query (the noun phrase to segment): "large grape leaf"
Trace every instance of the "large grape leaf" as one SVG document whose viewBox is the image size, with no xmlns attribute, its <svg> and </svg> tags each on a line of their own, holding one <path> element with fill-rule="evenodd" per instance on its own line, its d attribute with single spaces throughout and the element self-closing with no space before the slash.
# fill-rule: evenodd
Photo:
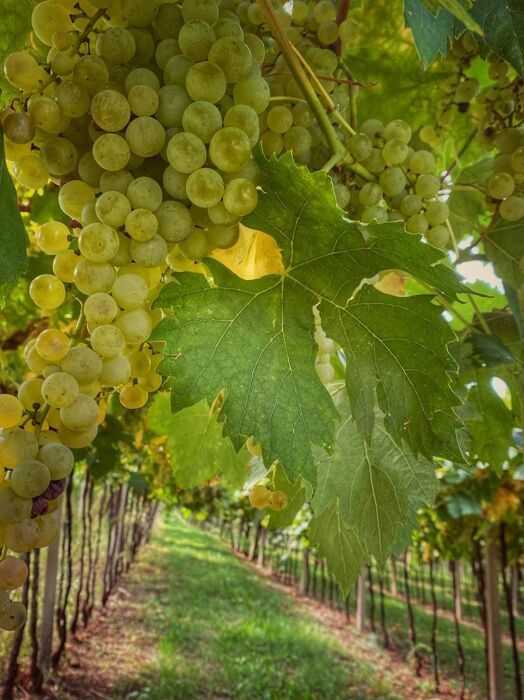
<svg viewBox="0 0 524 700">
<path fill-rule="evenodd" d="M 524 12 L 521 0 L 475 0 L 469 14 L 478 24 L 484 36 L 474 35 L 483 54 L 493 52 L 508 61 L 520 74 L 524 73 Z M 411 28 L 420 57 L 425 65 L 430 65 L 439 54 L 445 56 L 447 52 L 448 42 L 463 33 L 465 26 L 448 11 L 442 8 L 435 17 L 420 0 L 404 0 L 406 26 Z"/>
<path fill-rule="evenodd" d="M 403 527 L 414 519 L 417 509 L 432 502 L 436 489 L 435 469 L 432 463 L 424 459 L 418 460 L 404 452 L 379 423 L 375 424 L 373 438 L 370 446 L 362 439 L 351 416 L 347 399 L 340 390 L 334 398 L 342 418 L 336 434 L 335 448 L 332 455 L 322 454 L 318 462 L 317 487 L 312 502 L 314 514 L 321 515 L 334 498 L 338 498 L 340 518 L 366 552 L 367 557 L 373 556 L 380 564 L 384 563 L 398 540 Z"/>
<path fill-rule="evenodd" d="M 309 527 L 309 537 L 312 544 L 316 546 L 319 553 L 326 561 L 329 571 L 335 578 L 341 587 L 344 594 L 348 593 L 350 587 L 356 580 L 367 557 L 365 548 L 361 545 L 353 528 L 347 526 L 341 516 L 339 499 L 335 497 L 320 516 L 313 517 Z"/>
<path fill-rule="evenodd" d="M 230 440 L 222 436 L 222 430 L 214 415 L 212 415 L 206 402 L 202 401 L 181 411 L 175 415 L 171 413 L 168 393 L 159 393 L 148 410 L 148 426 L 154 433 L 167 436 L 167 447 L 177 484 L 185 488 L 197 487 L 220 474 L 228 485 L 236 487 L 242 485 L 248 473 L 247 466 L 250 456 L 246 449 L 242 449 L 238 454 L 234 449 Z"/>
<path fill-rule="evenodd" d="M 353 413 L 367 440 L 372 438 L 375 398 L 386 415 L 386 427 L 398 437 L 404 437 L 415 453 L 448 455 L 459 459 L 454 434 L 457 422 L 451 407 L 459 402 L 449 387 L 448 373 L 456 368 L 446 346 L 454 337 L 430 295 L 396 299 L 364 284 L 382 270 L 404 269 L 451 299 L 465 289 L 449 268 L 440 263 L 443 253 L 423 243 L 397 223 L 363 225 L 346 220 L 336 205 L 329 177 L 296 167 L 288 154 L 280 159 L 261 160 L 262 190 L 256 211 L 248 217 L 247 225 L 273 235 L 281 249 L 285 270 L 282 276 L 270 275 L 254 281 L 242 281 L 214 260 L 207 263 L 214 280 L 211 286 L 203 276 L 183 273 L 163 289 L 155 305 L 172 308 L 172 317 L 164 319 L 155 330 L 154 339 L 165 342 L 161 371 L 172 378 L 172 407 L 175 412 L 205 398 L 210 402 L 225 388 L 227 393 L 221 412 L 225 432 L 238 450 L 251 434 L 262 447 L 265 464 L 279 460 L 293 482 L 300 474 L 313 483 L 315 476 L 313 444 L 331 449 L 338 414 L 328 393 L 316 375 L 313 306 L 318 304 L 326 334 L 341 344 L 348 359 L 347 381 Z"/>
<path fill-rule="evenodd" d="M 512 288 L 519 289 L 524 280 L 524 272 L 521 268 L 521 261 L 524 257 L 524 236 L 522 236 L 522 222 L 510 222 L 500 219 L 485 239 L 485 250 L 489 259 L 493 264 L 496 274 Z"/>
<path fill-rule="evenodd" d="M 18 208 L 16 191 L 8 171 L 4 155 L 3 139 L 0 132 L 0 247 L 2 254 L 0 258 L 0 307 L 4 306 L 7 298 L 16 285 L 19 276 L 27 267 L 27 255 L 26 251 L 27 239 L 25 228 Z"/>
</svg>

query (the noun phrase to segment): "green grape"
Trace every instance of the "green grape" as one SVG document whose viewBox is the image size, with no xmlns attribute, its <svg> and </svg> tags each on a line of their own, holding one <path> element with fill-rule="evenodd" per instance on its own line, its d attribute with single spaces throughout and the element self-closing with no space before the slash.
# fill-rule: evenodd
<svg viewBox="0 0 524 700">
<path fill-rule="evenodd" d="M 154 214 L 157 222 L 159 235 L 169 242 L 177 242 L 184 239 L 190 234 L 193 222 L 190 212 L 184 204 L 172 200 L 168 200 L 163 202 Z M 196 171 L 194 175 L 201 171 Z"/>
<path fill-rule="evenodd" d="M 518 221 L 524 217 L 524 198 L 519 196 L 511 195 L 501 202 L 499 210 L 500 215 L 504 220 L 511 221 Z"/>
<path fill-rule="evenodd" d="M 57 329 L 51 328 L 41 332 L 36 340 L 35 347 L 40 356 L 49 362 L 56 362 L 62 359 L 68 352 L 70 344 L 70 339 L 65 333 Z"/>
<path fill-rule="evenodd" d="M 148 398 L 148 392 L 138 385 L 127 384 L 120 390 L 119 397 L 120 402 L 125 408 L 132 409 L 142 408 L 147 402 Z"/>
<path fill-rule="evenodd" d="M 124 169 L 130 161 L 130 148 L 126 140 L 117 134 L 107 133 L 100 136 L 95 142 L 93 146 L 93 155 L 96 161 L 104 170 L 113 171 L 118 171 Z"/>
<path fill-rule="evenodd" d="M 225 76 L 228 83 L 234 83 L 248 76 L 252 67 L 253 59 L 249 47 L 245 44 L 243 40 L 233 36 L 225 36 L 214 42 L 209 51 L 209 60 L 221 68 Z"/>
<path fill-rule="evenodd" d="M 6 117 L 5 117 L 2 123 L 3 131 L 6 137 L 11 141 L 17 144 L 26 144 L 32 142 L 35 136 L 35 126 L 30 117 L 26 114 L 22 112 L 13 112 Z"/>
<path fill-rule="evenodd" d="M 409 217 L 406 223 L 406 231 L 413 233 L 425 234 L 429 228 L 429 224 L 427 219 L 423 213 L 419 213 L 413 215 Z"/>
<path fill-rule="evenodd" d="M 202 61 L 207 59 L 211 48 L 215 42 L 216 38 L 215 34 L 211 26 L 207 23 L 201 20 L 191 20 L 185 24 L 181 29 L 178 38 L 180 49 L 183 54 L 196 61 Z"/>
<path fill-rule="evenodd" d="M 68 250 L 56 254 L 53 260 L 53 271 L 56 277 L 64 282 L 69 283 L 73 282 L 74 271 L 80 259 L 78 255 L 73 250 Z"/>
<path fill-rule="evenodd" d="M 114 267 L 108 262 L 102 263 L 98 263 L 90 261 L 82 257 L 74 269 L 73 278 L 74 283 L 78 290 L 84 294 L 89 295 L 99 292 L 108 292 L 111 288 L 115 275 Z"/>
<path fill-rule="evenodd" d="M 240 129 L 246 133 L 249 138 L 251 147 L 254 148 L 259 140 L 260 134 L 259 119 L 257 114 L 252 108 L 247 105 L 232 105 L 227 111 L 224 118 L 224 126 L 229 127 L 235 127 Z"/>
<path fill-rule="evenodd" d="M 46 142 L 40 151 L 40 157 L 45 168 L 51 173 L 57 176 L 63 176 L 70 173 L 75 169 L 78 159 L 77 148 L 68 140 L 61 137 L 53 137 Z"/>
<path fill-rule="evenodd" d="M 27 499 L 36 497 L 45 491 L 49 484 L 50 480 L 50 474 L 48 468 L 44 463 L 34 459 L 28 459 L 20 462 L 14 467 L 11 473 L 10 484 L 13 491 L 19 496 Z"/>
<path fill-rule="evenodd" d="M 426 150 L 417 150 L 409 158 L 408 164 L 409 170 L 417 174 L 433 174 L 436 168 L 436 163 L 433 154 Z"/>
<path fill-rule="evenodd" d="M 524 174 L 524 146 L 518 148 L 512 153 L 511 158 L 511 166 L 516 173 Z"/>
<path fill-rule="evenodd" d="M 379 205 L 375 204 L 364 209 L 359 217 L 362 222 L 366 223 L 370 223 L 371 221 L 375 221 L 378 223 L 383 223 L 388 220 L 388 215 L 385 209 Z"/>
<path fill-rule="evenodd" d="M 221 202 L 208 209 L 208 214 L 210 221 L 214 224 L 222 226 L 231 226 L 237 223 L 240 217 L 238 217 L 228 211 L 225 207 L 223 202 Z"/>
<path fill-rule="evenodd" d="M 415 186 L 416 193 L 422 197 L 432 197 L 436 195 L 440 189 L 440 182 L 439 178 L 431 174 L 422 174 L 417 179 Z"/>
<path fill-rule="evenodd" d="M 232 247 L 238 241 L 239 235 L 239 229 L 237 224 L 227 226 L 223 225 L 213 224 L 207 228 L 206 234 L 210 245 L 214 248 L 226 249 Z"/>
<path fill-rule="evenodd" d="M 430 228 L 426 233 L 426 238 L 429 244 L 435 247 L 444 248 L 449 243 L 450 235 L 448 228 L 445 226 L 440 224 Z"/>
<path fill-rule="evenodd" d="M 124 65 L 129 63 L 135 54 L 136 48 L 136 43 L 132 34 L 126 29 L 122 27 L 111 27 L 104 32 L 99 33 L 96 40 L 96 53 L 109 67 L 120 64 Z"/>
<path fill-rule="evenodd" d="M 218 20 L 219 16 L 219 10 L 217 2 L 214 0 L 183 0 L 182 5 L 182 15 L 185 22 L 188 22 L 192 20 L 201 20 L 212 24 Z"/>
<path fill-rule="evenodd" d="M 385 139 L 389 141 L 390 140 L 397 139 L 406 144 L 409 143 L 412 134 L 410 126 L 404 121 L 399 119 L 397 119 L 390 122 L 385 126 L 383 134 Z"/>
<path fill-rule="evenodd" d="M 437 201 L 427 203 L 425 215 L 431 227 L 432 226 L 436 226 L 445 223 L 449 216 L 449 206 L 445 202 Z"/>
<path fill-rule="evenodd" d="M 70 405 L 60 409 L 60 419 L 63 425 L 70 430 L 78 432 L 87 430 L 94 424 L 96 424 L 98 417 L 98 406 L 96 402 L 93 398 L 83 394 L 78 394 L 74 400 Z M 107 327 L 101 326 L 94 330 L 96 331 Z M 107 349 L 106 345 L 103 349 Z M 109 328 L 114 328 L 110 325 Z"/>
<path fill-rule="evenodd" d="M 67 215 L 73 219 L 80 219 L 84 206 L 95 201 L 95 194 L 94 189 L 85 183 L 79 180 L 71 180 L 63 185 L 60 189 L 58 199 L 61 208 Z"/>
<path fill-rule="evenodd" d="M 370 157 L 372 152 L 373 147 L 372 142 L 368 135 L 360 133 L 350 137 L 348 144 L 348 148 L 351 154 L 358 161 L 363 161 Z"/>
<path fill-rule="evenodd" d="M 100 179 L 100 189 L 102 193 L 110 191 L 117 191 L 126 194 L 129 185 L 134 179 L 132 174 L 127 170 L 119 170 L 121 171 L 109 172 L 104 171 Z"/>
<path fill-rule="evenodd" d="M 127 310 L 139 308 L 145 304 L 148 298 L 149 290 L 147 283 L 141 276 L 130 273 L 126 273 L 116 278 L 112 288 L 112 295 L 115 302 L 122 308 Z"/>
<path fill-rule="evenodd" d="M 156 38 L 162 40 L 170 38 L 176 38 L 184 22 L 180 7 L 176 5 L 169 5 L 166 3 L 162 3 L 157 8 L 153 21 L 153 27 Z"/>
<path fill-rule="evenodd" d="M 342 22 L 339 26 L 339 33 L 341 41 L 345 44 L 355 43 L 358 39 L 360 32 L 359 25 L 353 20 L 348 18 Z"/>
<path fill-rule="evenodd" d="M 157 119 L 147 116 L 142 117 L 138 117 L 130 122 L 126 130 L 126 139 L 132 152 L 141 157 L 148 158 L 160 153 L 164 145 L 165 139 L 165 131 L 163 126 Z"/>
<path fill-rule="evenodd" d="M 67 446 L 73 449 L 80 449 L 89 445 L 93 442 L 96 437 L 98 430 L 98 425 L 94 424 L 84 431 L 77 431 L 71 430 L 61 423 L 58 427 L 58 435 L 61 441 Z"/>
<path fill-rule="evenodd" d="M 9 394 L 0 394 L 0 426 L 2 429 L 15 427 L 22 421 L 23 407 L 22 403 L 16 397 Z"/>
<path fill-rule="evenodd" d="M 315 119 L 313 114 L 308 104 L 306 103 L 298 103 L 292 107 L 292 111 L 293 121 L 294 125 L 308 128 L 313 125 Z"/>
<path fill-rule="evenodd" d="M 267 124 L 270 129 L 276 133 L 285 134 L 293 126 L 293 116 L 291 110 L 284 106 L 276 106 L 271 108 L 267 114 Z"/>
<path fill-rule="evenodd" d="M 148 177 L 138 177 L 130 183 L 126 193 L 133 209 L 143 208 L 154 212 L 161 205 L 163 196 L 161 186 L 154 180 Z"/>
<path fill-rule="evenodd" d="M 251 107 L 259 114 L 265 111 L 269 105 L 270 93 L 269 87 L 266 81 L 260 77 L 248 77 L 240 80 L 234 85 L 233 94 L 235 104 L 243 104 Z"/>
<path fill-rule="evenodd" d="M 22 559 L 10 556 L 6 556 L 0 563 L 0 590 L 5 591 L 15 590 L 22 587 L 28 577 L 28 568 L 26 564 Z M 0 608 L 5 607 L 0 598 Z"/>
<path fill-rule="evenodd" d="M 45 130 L 52 129 L 59 124 L 61 117 L 60 109 L 57 103 L 49 97 L 42 95 L 33 95 L 28 102 L 28 113 L 34 125 Z"/>
<path fill-rule="evenodd" d="M 187 196 L 192 203 L 202 208 L 208 208 L 220 203 L 224 191 L 224 183 L 219 173 L 209 168 L 200 168 L 189 175 L 186 185 Z"/>
<path fill-rule="evenodd" d="M 0 629 L 10 632 L 18 630 L 25 624 L 27 613 L 25 606 L 21 602 L 10 601 L 9 604 L 6 608 L 0 609 Z"/>
<path fill-rule="evenodd" d="M 108 225 L 101 223 L 94 223 L 83 228 L 78 239 L 79 250 L 87 261 L 98 263 L 104 263 L 110 261 L 118 251 L 119 243 L 116 231 Z"/>
<path fill-rule="evenodd" d="M 281 153 L 284 147 L 284 141 L 282 135 L 268 130 L 261 137 L 261 144 L 263 151 L 266 156 L 277 155 Z"/>
<path fill-rule="evenodd" d="M 150 117 L 155 114 L 159 106 L 159 97 L 156 91 L 150 87 L 145 85 L 136 85 L 129 91 L 128 100 L 131 112 L 138 117 Z"/>
<path fill-rule="evenodd" d="M 109 80 L 109 74 L 108 69 L 104 61 L 97 57 L 89 54 L 88 55 L 80 56 L 74 65 L 73 70 L 73 81 L 78 85 L 87 90 L 90 96 L 94 96 Z"/>
<path fill-rule="evenodd" d="M 177 40 L 173 38 L 168 38 L 161 41 L 156 45 L 155 54 L 155 59 L 156 63 L 161 70 L 164 71 L 170 59 L 176 55 L 180 55 L 180 48 Z"/>
<path fill-rule="evenodd" d="M 62 114 L 68 117 L 75 118 L 79 117 L 87 113 L 90 107 L 90 96 L 86 89 L 73 82 L 68 81 L 64 81 L 57 86 L 55 93 L 56 100 Z"/>
<path fill-rule="evenodd" d="M 94 202 L 89 202 L 83 207 L 81 215 L 80 222 L 82 226 L 86 226 L 93 223 L 101 223 L 96 213 L 96 208 Z"/>
<path fill-rule="evenodd" d="M 19 428 L 13 428 L 8 430 L 2 430 L 0 434 L 0 462 L 5 468 L 12 469 L 21 461 L 35 458 L 38 450 L 38 443 L 34 434 L 25 431 Z M 2 508 L 0 508 L 0 514 L 4 515 Z M 0 516 L 0 520 L 3 520 L 2 516 Z"/>
<path fill-rule="evenodd" d="M 128 94 L 134 87 L 141 86 L 147 86 L 157 93 L 161 86 L 160 80 L 154 72 L 146 68 L 135 68 L 129 72 L 125 80 L 125 89 Z"/>
<path fill-rule="evenodd" d="M 80 177 L 84 182 L 95 189 L 99 189 L 100 184 L 100 180 L 104 172 L 105 172 L 96 162 L 91 151 L 88 151 L 82 155 L 79 160 L 77 170 Z"/>
<path fill-rule="evenodd" d="M 7 80 L 14 86 L 26 92 L 32 93 L 39 90 L 49 77 L 33 56 L 23 51 L 16 51 L 8 55 L 4 63 L 4 74 Z"/>
<path fill-rule="evenodd" d="M 102 372 L 100 376 L 100 382 L 102 386 L 113 387 L 118 387 L 127 382 L 131 376 L 131 366 L 128 359 L 125 355 L 117 355 L 117 356 L 109 358 L 103 360 L 103 365 Z"/>
<path fill-rule="evenodd" d="M 342 209 L 346 209 L 349 204 L 351 196 L 350 190 L 343 183 L 337 182 L 334 185 L 334 190 L 337 206 Z"/>
<path fill-rule="evenodd" d="M 108 293 L 99 292 L 91 295 L 85 300 L 83 308 L 86 319 L 91 326 L 110 324 L 116 318 L 118 311 L 118 307 L 114 298 Z"/>
<path fill-rule="evenodd" d="M 49 177 L 48 171 L 43 164 L 39 156 L 34 152 L 17 160 L 13 165 L 13 173 L 16 179 L 21 185 L 30 189 L 39 189 L 47 184 Z"/>
<path fill-rule="evenodd" d="M 222 117 L 220 112 L 216 106 L 206 101 L 195 101 L 188 105 L 183 114 L 182 119 L 182 125 L 185 131 L 193 134 L 199 138 L 205 144 L 209 143 L 214 134 L 222 127 Z M 258 117 L 257 119 L 257 127 L 258 125 Z"/>
<path fill-rule="evenodd" d="M 360 132 L 368 136 L 371 140 L 373 145 L 380 145 L 384 136 L 384 127 L 381 121 L 374 119 L 369 119 L 364 121 L 360 127 Z"/>
<path fill-rule="evenodd" d="M 372 151 L 370 156 L 361 163 L 369 170 L 374 173 L 380 173 L 385 167 L 385 163 L 382 152 L 382 149 L 373 147 Z"/>
<path fill-rule="evenodd" d="M 299 156 L 308 152 L 312 144 L 311 136 L 308 130 L 303 127 L 293 126 L 284 134 L 284 146 L 286 150 L 291 151 L 294 155 Z"/>
<path fill-rule="evenodd" d="M 34 410 L 38 408 L 43 404 L 43 400 L 41 390 L 43 383 L 43 379 L 37 377 L 28 379 L 21 384 L 18 390 L 18 397 L 26 410 Z"/>
<path fill-rule="evenodd" d="M 132 239 L 139 241 L 147 241 L 154 237 L 158 229 L 158 221 L 155 215 L 148 209 L 139 208 L 131 211 L 126 218 L 125 225 L 125 229 Z"/>
<path fill-rule="evenodd" d="M 396 165 L 403 162 L 409 153 L 407 144 L 399 139 L 392 139 L 387 141 L 386 142 L 382 150 L 383 158 L 387 165 Z"/>
<path fill-rule="evenodd" d="M 130 247 L 132 257 L 135 262 L 145 267 L 156 267 L 160 265 L 164 262 L 168 252 L 166 240 L 156 233 L 149 241 L 140 241 L 132 240 Z"/>
<path fill-rule="evenodd" d="M 32 500 L 19 497 L 11 487 L 8 481 L 4 481 L 0 486 L 0 524 L 20 522 L 30 517 L 32 509 Z"/>
<path fill-rule="evenodd" d="M 212 25 L 217 39 L 226 36 L 233 36 L 240 40 L 244 40 L 244 33 L 239 23 L 229 18 L 220 18 Z"/>
<path fill-rule="evenodd" d="M 195 101 L 208 101 L 214 104 L 220 101 L 224 95 L 226 90 L 226 78 L 221 68 L 217 65 L 209 61 L 203 61 L 192 66 L 188 71 L 185 86 L 190 97 Z"/>
<path fill-rule="evenodd" d="M 62 371 L 73 376 L 77 381 L 79 385 L 87 385 L 97 380 L 102 370 L 102 363 L 99 356 L 90 348 L 84 345 L 78 345 L 70 349 L 70 350 L 64 359 L 59 363 Z M 1 454 L 1 444 L 0 446 L 0 456 Z"/>
<path fill-rule="evenodd" d="M 79 392 L 77 380 L 72 375 L 59 371 L 52 374 L 44 380 L 42 387 L 42 396 L 48 404 L 54 408 L 60 408 L 68 406 L 74 401 Z"/>
<path fill-rule="evenodd" d="M 148 340 L 151 334 L 153 326 L 151 315 L 144 309 L 136 309 L 122 312 L 115 322 L 129 345 L 140 345 Z"/>
<path fill-rule="evenodd" d="M 102 324 L 93 329 L 90 339 L 92 349 L 102 358 L 106 358 L 113 357 L 119 354 L 124 350 L 125 344 L 125 340 L 123 335 L 119 328 L 115 325 L 109 324 Z"/>
<path fill-rule="evenodd" d="M 404 216 L 409 217 L 419 213 L 422 208 L 423 204 L 422 198 L 415 194 L 408 194 L 403 196 L 400 203 L 400 211 Z"/>
<path fill-rule="evenodd" d="M 508 173 L 504 172 L 500 172 L 492 175 L 488 180 L 486 186 L 486 190 L 489 196 L 495 199 L 503 199 L 513 194 L 515 187 L 515 183 L 513 177 Z"/>
<path fill-rule="evenodd" d="M 129 201 L 125 195 L 117 191 L 107 191 L 99 196 L 95 205 L 96 213 L 100 221 L 104 224 L 113 228 L 118 228 L 124 225 L 127 217 L 131 211 L 131 206 Z"/>
<path fill-rule="evenodd" d="M 68 477 L 72 472 L 74 465 L 74 455 L 68 447 L 60 443 L 56 442 L 43 445 L 38 452 L 38 460 L 44 463 L 47 467 L 49 471 L 51 480 L 59 480 Z"/>
<path fill-rule="evenodd" d="M 115 90 L 111 89 L 106 89 L 96 93 L 92 100 L 90 109 L 92 117 L 96 124 L 103 130 L 109 132 L 118 132 L 124 129 L 130 120 L 131 112 L 128 100 L 121 94 Z"/>
<path fill-rule="evenodd" d="M 402 193 L 406 185 L 406 178 L 401 167 L 392 167 L 386 169 L 380 174 L 379 183 L 384 193 L 390 197 L 394 197 Z"/>
<path fill-rule="evenodd" d="M 302 25 L 306 23 L 309 17 L 310 13 L 310 5 L 302 0 L 294 0 L 292 8 L 292 15 L 293 21 L 297 24 Z"/>
<path fill-rule="evenodd" d="M 164 127 L 169 128 L 182 126 L 182 117 L 186 109 L 191 103 L 191 99 L 183 87 L 176 85 L 168 85 L 159 90 L 159 107 L 156 113 L 156 117 Z"/>
<path fill-rule="evenodd" d="M 52 274 L 43 274 L 34 278 L 31 282 L 29 289 L 29 293 L 32 300 L 38 307 L 51 310 L 57 308 L 63 304 L 65 300 L 66 291 L 63 282 Z"/>
<path fill-rule="evenodd" d="M 202 167 L 206 161 L 207 153 L 205 144 L 196 135 L 189 133 L 178 133 L 173 136 L 168 143 L 167 148 L 167 157 L 171 166 L 180 173 L 189 174 Z"/>
<path fill-rule="evenodd" d="M 521 145 L 522 139 L 521 133 L 519 129 L 513 127 L 509 127 L 498 132 L 495 138 L 495 147 L 502 153 L 510 155 Z"/>
<path fill-rule="evenodd" d="M 317 37 L 320 43 L 327 46 L 336 42 L 339 37 L 339 28 L 338 24 L 334 21 L 330 21 L 321 23 L 317 30 Z"/>
<path fill-rule="evenodd" d="M 28 552 L 35 548 L 38 538 L 38 526 L 34 519 L 27 519 L 18 523 L 10 524 L 5 528 L 4 537 L 5 545 L 11 550 L 18 553 Z"/>
<path fill-rule="evenodd" d="M 370 182 L 363 185 L 359 193 L 359 200 L 363 206 L 368 207 L 378 204 L 382 198 L 383 194 L 381 186 L 377 183 Z"/>
<path fill-rule="evenodd" d="M 470 102 L 477 93 L 479 89 L 479 82 L 475 79 L 472 78 L 461 81 L 457 87 L 454 97 L 454 102 L 459 103 L 465 103 Z"/>
<path fill-rule="evenodd" d="M 36 237 L 38 245 L 42 251 L 50 255 L 54 255 L 57 253 L 67 250 L 69 246 L 69 228 L 59 221 L 51 221 L 41 226 L 38 230 Z"/>
<path fill-rule="evenodd" d="M 225 172 L 233 172 L 241 168 L 251 156 L 251 148 L 249 139 L 245 132 L 235 127 L 225 127 L 214 135 L 210 143 L 209 150 L 209 155 L 211 160 L 216 167 Z M 175 163 L 170 163 L 175 167 Z"/>
<path fill-rule="evenodd" d="M 136 378 L 146 376 L 151 370 L 151 356 L 144 350 L 135 350 L 128 354 L 131 370 L 131 376 Z"/>
<path fill-rule="evenodd" d="M 227 185 L 224 194 L 224 205 L 227 210 L 236 216 L 241 217 L 246 215 L 255 209 L 258 199 L 258 194 L 255 185 L 247 179 L 238 178 L 230 181 Z"/>
<path fill-rule="evenodd" d="M 253 158 L 250 158 L 240 169 L 231 173 L 226 173 L 224 176 L 224 180 L 226 183 L 233 179 L 240 177 L 246 179 L 250 180 L 257 185 L 260 178 L 260 171 L 256 162 Z"/>
<path fill-rule="evenodd" d="M 52 514 L 48 512 L 48 513 L 42 516 L 37 516 L 34 521 L 38 529 L 38 533 L 37 540 L 35 544 L 35 548 L 41 548 L 48 547 L 57 538 L 58 532 L 58 527 L 55 519 Z"/>
<path fill-rule="evenodd" d="M 199 228 L 194 227 L 189 237 L 180 243 L 179 247 L 182 253 L 188 258 L 194 260 L 198 260 L 204 258 L 210 251 L 211 247 L 210 242 L 204 230 Z"/>
<path fill-rule="evenodd" d="M 195 64 L 195 60 L 183 55 L 178 54 L 171 57 L 166 64 L 164 71 L 164 82 L 166 85 L 175 84 L 182 87 L 186 86 L 186 79 L 189 71 Z"/>
</svg>

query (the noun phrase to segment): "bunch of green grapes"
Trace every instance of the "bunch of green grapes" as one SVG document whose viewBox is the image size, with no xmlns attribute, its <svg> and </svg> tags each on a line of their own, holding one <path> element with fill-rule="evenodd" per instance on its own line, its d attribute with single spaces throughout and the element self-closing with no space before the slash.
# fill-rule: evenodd
<svg viewBox="0 0 524 700">
<path fill-rule="evenodd" d="M 288 497 L 286 493 L 281 490 L 272 490 L 262 484 L 256 484 L 251 490 L 249 494 L 249 499 L 250 503 L 254 508 L 261 509 L 268 507 L 274 511 L 282 511 L 288 506 Z"/>
</svg>

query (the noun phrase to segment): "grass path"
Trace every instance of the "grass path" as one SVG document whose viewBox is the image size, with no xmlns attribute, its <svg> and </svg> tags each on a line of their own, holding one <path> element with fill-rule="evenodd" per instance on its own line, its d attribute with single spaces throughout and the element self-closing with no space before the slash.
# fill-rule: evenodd
<svg viewBox="0 0 524 700">
<path fill-rule="evenodd" d="M 413 687 L 411 672 L 401 663 L 394 670 L 389 659 L 364 636 L 350 646 L 347 626 L 309 605 L 296 600 L 236 557 L 213 536 L 173 518 L 166 519 L 142 554 L 142 558 L 122 581 L 107 610 L 98 615 L 93 624 L 71 648 L 57 684 L 48 697 L 62 700 L 96 698 L 128 700 L 352 700 L 398 700 L 431 697 Z"/>
</svg>

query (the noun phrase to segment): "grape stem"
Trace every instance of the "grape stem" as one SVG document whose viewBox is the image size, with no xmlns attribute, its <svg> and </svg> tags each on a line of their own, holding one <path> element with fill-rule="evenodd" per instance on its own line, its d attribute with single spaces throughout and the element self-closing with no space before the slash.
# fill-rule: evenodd
<svg viewBox="0 0 524 700">
<path fill-rule="evenodd" d="M 276 40 L 292 74 L 316 118 L 329 146 L 333 156 L 338 155 L 340 161 L 345 156 L 346 150 L 337 135 L 335 129 L 319 99 L 301 63 L 298 59 L 293 49 L 294 48 L 286 34 L 270 1 L 271 0 L 256 0 L 261 9 Z"/>
<path fill-rule="evenodd" d="M 35 432 L 37 439 L 42 429 L 42 427 L 50 410 L 50 406 L 49 404 L 45 404 L 40 416 L 38 416 L 38 424 Z"/>
<path fill-rule="evenodd" d="M 82 334 L 85 320 L 85 316 L 82 304 L 79 314 L 78 319 L 76 324 L 72 335 L 72 339 L 76 341 L 79 340 Z"/>
<path fill-rule="evenodd" d="M 458 152 L 454 159 L 445 171 L 441 177 L 441 182 L 445 180 L 453 171 L 459 163 L 461 158 L 469 147 L 474 139 L 477 135 L 477 129 L 475 128 L 470 134 Z"/>
</svg>

